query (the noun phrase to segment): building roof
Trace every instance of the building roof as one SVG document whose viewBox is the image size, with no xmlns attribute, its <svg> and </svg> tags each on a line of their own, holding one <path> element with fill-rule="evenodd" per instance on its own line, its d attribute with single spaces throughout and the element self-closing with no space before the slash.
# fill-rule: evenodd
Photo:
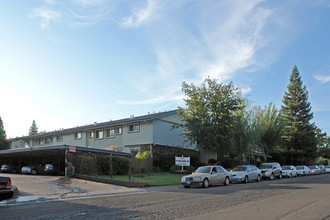
<svg viewBox="0 0 330 220">
<path fill-rule="evenodd" d="M 74 128 L 71 128 L 58 130 L 47 132 L 40 133 L 36 135 L 19 137 L 10 139 L 7 141 L 24 140 L 28 140 L 36 138 L 44 137 L 53 136 L 64 134 L 77 132 L 81 131 L 92 130 L 108 127 L 116 126 L 141 122 L 146 121 L 150 121 L 169 115 L 177 113 L 177 110 L 174 110 L 170 111 L 162 112 L 158 113 L 154 113 L 141 116 L 134 117 L 133 115 L 128 118 L 111 121 L 96 123 L 84 126 L 78 126 Z"/>
</svg>

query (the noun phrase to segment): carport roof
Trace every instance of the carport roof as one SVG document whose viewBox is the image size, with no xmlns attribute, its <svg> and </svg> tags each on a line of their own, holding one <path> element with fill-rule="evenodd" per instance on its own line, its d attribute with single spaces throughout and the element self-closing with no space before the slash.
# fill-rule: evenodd
<svg viewBox="0 0 330 220">
<path fill-rule="evenodd" d="M 4 150 L 0 151 L 0 157 L 3 156 L 15 156 L 16 154 L 33 152 L 34 153 L 43 153 L 52 154 L 57 153 L 57 155 L 59 151 L 63 151 L 63 152 L 71 147 L 74 147 L 76 151 L 81 151 L 98 153 L 107 154 L 111 154 L 121 156 L 125 156 L 129 157 L 132 155 L 129 153 L 114 151 L 104 150 L 102 149 L 90 148 L 68 145 L 60 145 L 58 146 L 50 146 L 38 147 L 26 148 L 16 149 Z"/>
</svg>

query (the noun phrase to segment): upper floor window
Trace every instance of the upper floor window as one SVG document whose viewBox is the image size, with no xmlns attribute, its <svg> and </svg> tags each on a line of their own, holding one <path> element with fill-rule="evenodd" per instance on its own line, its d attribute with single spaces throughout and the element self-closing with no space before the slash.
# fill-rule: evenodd
<svg viewBox="0 0 330 220">
<path fill-rule="evenodd" d="M 81 139 L 82 137 L 82 133 L 80 132 L 78 132 L 74 134 L 74 139 Z"/>
<path fill-rule="evenodd" d="M 43 145 L 44 143 L 44 139 L 39 139 L 39 145 Z"/>
<path fill-rule="evenodd" d="M 50 138 L 46 138 L 45 141 L 46 144 L 50 144 L 53 143 L 53 138 L 51 136 Z"/>
<path fill-rule="evenodd" d="M 120 126 L 121 127 L 117 127 L 116 130 L 117 135 L 121 135 L 122 133 L 122 127 Z"/>
<path fill-rule="evenodd" d="M 98 139 L 103 139 L 104 137 L 103 130 L 98 130 L 96 131 L 95 132 L 95 138 Z"/>
<path fill-rule="evenodd" d="M 56 137 L 56 141 L 59 142 L 63 141 L 63 136 L 61 135 L 57 135 Z"/>
<path fill-rule="evenodd" d="M 94 138 L 94 133 L 95 132 L 91 131 L 89 133 L 89 138 Z"/>
<path fill-rule="evenodd" d="M 107 129 L 106 132 L 106 137 L 109 138 L 114 138 L 115 136 L 115 129 L 113 128 L 109 128 L 111 129 Z"/>
<path fill-rule="evenodd" d="M 140 127 L 138 123 L 134 124 L 131 124 L 127 127 L 129 127 L 129 132 L 139 132 Z"/>
</svg>

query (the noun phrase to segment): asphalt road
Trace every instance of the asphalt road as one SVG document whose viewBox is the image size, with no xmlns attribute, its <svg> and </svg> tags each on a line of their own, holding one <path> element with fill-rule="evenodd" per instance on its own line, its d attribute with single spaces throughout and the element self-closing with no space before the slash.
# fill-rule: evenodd
<svg viewBox="0 0 330 220">
<path fill-rule="evenodd" d="M 193 188 L 185 189 L 180 185 L 161 187 L 152 187 L 147 189 L 148 192 L 124 195 L 85 198 L 67 200 L 42 202 L 16 205 L 12 205 L 0 207 L 0 219 L 181 219 L 295 219 L 330 219 L 330 174 L 269 181 L 262 181 L 258 183 L 238 184 L 232 184 L 228 186 L 218 186 L 207 188 Z"/>
</svg>

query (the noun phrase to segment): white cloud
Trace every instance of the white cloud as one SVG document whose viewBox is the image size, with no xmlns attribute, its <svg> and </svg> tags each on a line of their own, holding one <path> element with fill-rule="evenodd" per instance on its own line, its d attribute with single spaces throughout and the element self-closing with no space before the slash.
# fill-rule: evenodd
<svg viewBox="0 0 330 220">
<path fill-rule="evenodd" d="M 319 81 L 323 84 L 324 83 L 330 82 L 330 76 L 315 75 L 314 74 L 314 78 Z"/>
<path fill-rule="evenodd" d="M 30 17 L 40 17 L 41 19 L 41 27 L 44 29 L 49 27 L 50 23 L 59 20 L 61 17 L 61 13 L 56 11 L 44 8 L 36 8 L 35 10 L 34 8 L 32 14 L 30 14 Z"/>
<path fill-rule="evenodd" d="M 146 24 L 150 21 L 154 14 L 157 8 L 157 0 L 148 0 L 145 7 L 133 10 L 133 15 L 125 18 L 123 19 L 122 26 L 125 27 L 129 28 L 132 27 L 138 27 L 142 25 Z"/>
</svg>

